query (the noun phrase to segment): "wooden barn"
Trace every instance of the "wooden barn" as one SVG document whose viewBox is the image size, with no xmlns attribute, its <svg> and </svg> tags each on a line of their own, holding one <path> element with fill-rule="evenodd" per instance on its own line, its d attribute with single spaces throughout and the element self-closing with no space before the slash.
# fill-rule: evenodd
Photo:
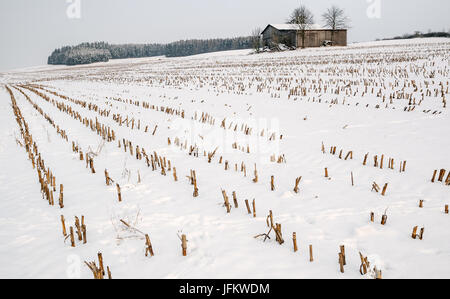
<svg viewBox="0 0 450 299">
<path fill-rule="evenodd" d="M 290 47 L 302 48 L 302 34 L 297 24 L 270 24 L 262 31 L 263 45 L 266 46 L 272 46 L 276 44 L 284 44 Z M 315 24 L 309 26 L 305 33 L 305 40 L 304 38 L 305 47 L 319 47 L 331 42 L 332 45 L 337 46 L 347 46 L 347 29 L 342 29 L 334 30 L 321 27 L 320 25 Z"/>
</svg>

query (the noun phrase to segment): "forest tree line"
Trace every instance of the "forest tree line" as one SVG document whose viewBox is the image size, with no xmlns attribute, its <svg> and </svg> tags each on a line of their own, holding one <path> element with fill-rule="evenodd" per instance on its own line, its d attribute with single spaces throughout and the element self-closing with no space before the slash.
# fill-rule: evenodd
<svg viewBox="0 0 450 299">
<path fill-rule="evenodd" d="M 450 30 L 447 32 L 443 31 L 433 32 L 431 30 L 427 33 L 423 33 L 419 31 L 417 31 L 412 34 L 405 34 L 401 36 L 397 36 L 392 38 L 385 38 L 382 40 L 392 40 L 405 39 L 422 38 L 441 37 L 450 37 Z"/>
<path fill-rule="evenodd" d="M 174 42 L 167 44 L 128 44 L 116 45 L 103 42 L 84 43 L 74 46 L 67 46 L 54 50 L 52 54 L 48 57 L 48 64 L 55 65 L 71 65 L 88 64 L 98 62 L 106 62 L 110 59 L 138 58 L 159 56 L 174 57 L 178 57 L 213 52 L 252 48 L 252 37 L 238 37 L 236 38 L 215 39 L 201 40 L 186 40 Z"/>
</svg>

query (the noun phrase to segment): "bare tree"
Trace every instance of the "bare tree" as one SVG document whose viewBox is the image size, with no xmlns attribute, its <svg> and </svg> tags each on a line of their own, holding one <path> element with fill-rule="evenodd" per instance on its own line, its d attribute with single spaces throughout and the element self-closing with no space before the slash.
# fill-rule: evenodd
<svg viewBox="0 0 450 299">
<path fill-rule="evenodd" d="M 303 5 L 298 8 L 295 9 L 290 16 L 288 22 L 290 24 L 295 24 L 298 26 L 298 30 L 300 31 L 302 39 L 302 48 L 305 48 L 305 40 L 306 30 L 309 29 L 314 22 L 314 18 L 313 15 L 310 10 L 309 10 Z"/>
<path fill-rule="evenodd" d="M 326 12 L 322 15 L 322 19 L 325 25 L 325 27 L 332 29 L 332 35 L 331 39 L 333 43 L 333 40 L 335 31 L 341 29 L 347 29 L 349 26 L 350 20 L 345 14 L 344 10 L 334 5 L 330 8 L 328 8 Z"/>
<path fill-rule="evenodd" d="M 253 49 L 255 49 L 256 53 L 258 53 L 260 52 L 261 42 L 261 28 L 257 27 L 259 28 L 256 28 L 252 31 L 251 36 Z"/>
</svg>

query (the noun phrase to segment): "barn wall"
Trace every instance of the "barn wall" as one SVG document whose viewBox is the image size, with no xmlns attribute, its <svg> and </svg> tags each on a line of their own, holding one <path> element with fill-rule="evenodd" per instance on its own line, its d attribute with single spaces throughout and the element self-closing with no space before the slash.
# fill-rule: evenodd
<svg viewBox="0 0 450 299">
<path fill-rule="evenodd" d="M 263 44 L 264 46 L 268 46 L 273 40 L 273 35 L 274 33 L 278 34 L 274 31 L 278 31 L 279 30 L 275 30 L 273 27 L 269 26 L 263 33 Z"/>
<path fill-rule="evenodd" d="M 347 30 L 340 30 L 342 31 L 335 32 L 334 36 L 334 40 L 336 44 L 336 45 L 341 46 L 347 46 Z"/>
<path fill-rule="evenodd" d="M 307 30 L 305 33 L 305 47 L 318 47 L 322 46 L 323 41 L 328 40 L 333 40 L 335 46 L 347 46 L 347 30 L 335 30 L 332 38 L 332 30 Z M 273 27 L 269 25 L 263 33 L 263 46 L 269 46 L 273 43 L 282 43 L 291 46 L 302 47 L 302 35 L 300 31 L 296 32 L 292 30 L 293 31 L 280 31 Z"/>
<path fill-rule="evenodd" d="M 332 30 L 307 30 L 305 33 L 305 47 L 318 47 L 322 46 L 323 41 L 328 40 L 334 40 L 334 45 L 339 46 L 347 46 L 347 30 L 337 30 L 332 33 Z M 298 31 L 297 47 L 302 47 L 302 33 Z"/>
<path fill-rule="evenodd" d="M 263 44 L 264 46 L 268 46 L 272 43 L 280 43 L 285 44 L 289 46 L 295 46 L 296 42 L 296 39 L 295 41 L 296 36 L 295 31 L 280 31 L 275 28 L 271 26 L 269 26 L 263 33 Z"/>
</svg>

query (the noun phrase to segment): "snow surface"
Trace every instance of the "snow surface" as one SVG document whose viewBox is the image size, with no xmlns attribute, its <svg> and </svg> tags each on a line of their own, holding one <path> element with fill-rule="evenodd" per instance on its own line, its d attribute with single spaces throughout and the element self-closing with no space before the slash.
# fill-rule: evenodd
<svg viewBox="0 0 450 299">
<path fill-rule="evenodd" d="M 65 142 L 17 89 L 13 89 L 16 100 L 44 159 L 64 188 L 65 207 L 51 206 L 42 198 L 38 181 L 24 148 L 15 143 L 21 138 L 6 88 L 0 87 L 0 224 L 0 278 L 92 278 L 92 273 L 82 262 L 95 260 L 98 252 L 103 252 L 104 264 L 110 266 L 113 278 L 372 278 L 372 273 L 361 276 L 359 251 L 383 273 L 383 278 L 450 278 L 450 215 L 444 213 L 444 206 L 450 203 L 450 187 L 440 182 L 431 183 L 432 171 L 443 168 L 450 171 L 450 116 L 442 101 L 442 90 L 448 103 L 450 39 L 435 38 L 353 44 L 347 47 L 314 49 L 253 55 L 246 50 L 206 54 L 181 58 L 149 58 L 114 61 L 87 66 L 67 67 L 48 66 L 5 73 L 0 78 L 7 85 L 32 84 L 50 98 L 68 105 L 85 117 L 98 120 L 114 129 L 119 139 L 126 138 L 150 153 L 154 151 L 167 157 L 177 169 L 178 181 L 174 182 L 171 171 L 165 177 L 117 146 L 117 141 L 102 144 L 102 138 L 31 91 L 20 88 L 62 128 L 84 151 L 101 149 L 95 159 L 96 174 L 92 174 L 72 150 L 71 142 Z M 67 226 L 72 225 L 74 216 L 85 215 L 88 242 L 72 248 L 62 234 L 60 215 L 65 216 Z M 269 210 L 273 211 L 274 221 L 282 225 L 284 244 L 279 246 L 272 233 L 269 241 L 253 237 L 268 231 L 266 220 Z M 119 98 L 184 109 L 185 118 L 117 101 Z M 145 258 L 145 242 L 141 235 L 126 230 L 119 219 L 127 221 L 150 236 L 155 256 Z M 48 91 L 93 103 L 112 112 L 105 116 L 57 96 Z M 119 125 L 111 117 L 115 112 L 141 121 L 141 130 Z M 221 189 L 231 198 L 235 190 L 240 206 L 226 214 Z M 121 187 L 123 201 L 118 203 L 116 186 L 105 186 L 104 168 Z M 186 178 L 192 168 L 197 174 L 199 197 L 192 198 L 193 189 Z M 345 245 L 347 263 L 344 274 L 339 272 L 338 255 L 340 245 Z M 193 120 L 196 112 L 199 118 L 203 111 L 215 118 L 214 126 Z M 244 199 L 256 201 L 256 219 L 247 214 Z M 373 181 L 382 186 L 389 182 L 386 197 L 371 190 Z M 410 238 L 414 226 L 425 227 L 424 240 Z M 417 105 L 409 105 L 409 100 L 396 98 L 389 104 L 389 95 L 411 94 Z M 182 257 L 180 234 L 188 235 L 188 255 Z M 385 156 L 383 169 L 373 167 L 373 155 Z M 353 160 L 338 159 L 340 149 L 353 152 Z M 202 151 L 212 152 L 217 146 L 219 151 L 209 164 Z M 286 163 L 270 162 L 271 154 L 284 155 Z M 191 143 L 199 146 L 199 158 L 188 154 Z M 306 95 L 288 95 L 295 87 L 308 89 Z M 241 124 L 254 128 L 250 137 L 241 132 Z M 189 146 L 182 150 L 173 144 L 176 137 Z M 302 176 L 298 194 L 293 192 L 295 178 Z M 293 251 L 292 232 L 297 234 L 298 252 Z M 252 183 L 255 162 L 258 170 L 259 183 Z M 312 243 L 315 261 L 310 263 L 308 248 Z M 229 161 L 230 169 L 225 172 L 220 156 Z M 394 170 L 387 168 L 388 158 L 395 158 Z M 388 216 L 386 226 L 379 223 L 385 210 Z M 406 160 L 406 172 L 399 172 L 399 163 Z M 275 177 L 275 191 L 270 190 L 270 177 Z M 239 170 L 242 162 L 246 164 L 246 176 Z M 336 156 L 329 153 L 332 146 L 337 146 Z M 366 152 L 369 156 L 366 167 L 362 163 Z M 370 222 L 370 212 L 375 212 L 375 223 Z M 275 132 L 276 140 L 269 140 L 269 132 Z M 235 141 L 244 151 L 231 148 Z M 219 126 L 226 117 L 226 131 Z M 324 168 L 328 169 L 330 179 L 324 178 Z M 380 89 L 387 99 L 376 96 Z M 424 208 L 419 208 L 419 200 L 424 200 Z M 239 124 L 236 132 L 228 127 Z M 354 187 L 351 183 L 351 171 L 354 176 Z"/>
<path fill-rule="evenodd" d="M 299 25 L 297 24 L 269 24 L 269 26 L 271 26 L 279 30 L 297 30 L 299 29 Z M 311 25 L 307 25 L 308 30 L 327 30 L 327 28 L 325 28 L 322 26 L 318 24 L 309 24 Z"/>
</svg>

